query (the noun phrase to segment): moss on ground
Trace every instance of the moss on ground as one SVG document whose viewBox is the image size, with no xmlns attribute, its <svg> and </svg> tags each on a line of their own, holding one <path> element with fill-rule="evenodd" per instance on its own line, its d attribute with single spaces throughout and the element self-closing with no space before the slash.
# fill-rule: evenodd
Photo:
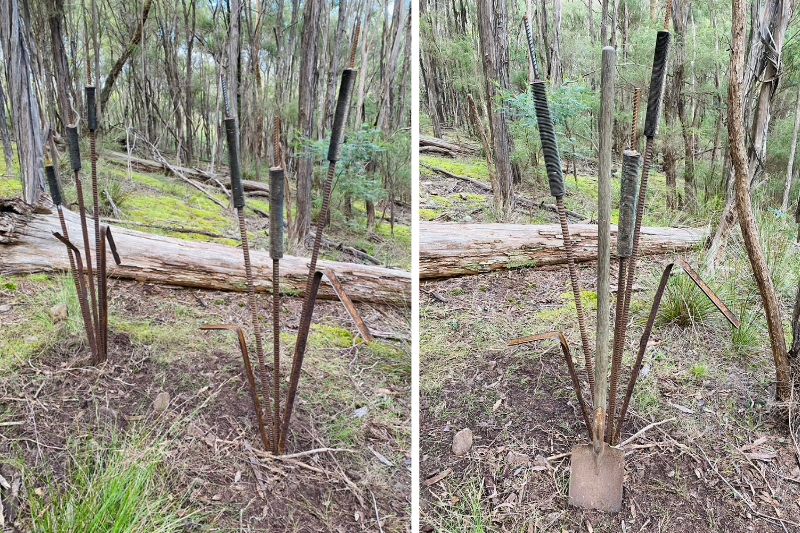
<svg viewBox="0 0 800 533">
<path fill-rule="evenodd" d="M 487 164 L 485 160 L 476 158 L 470 158 L 454 159 L 442 157 L 430 156 L 420 156 L 420 164 L 440 169 L 458 176 L 467 177 L 488 183 L 490 179 Z"/>
</svg>

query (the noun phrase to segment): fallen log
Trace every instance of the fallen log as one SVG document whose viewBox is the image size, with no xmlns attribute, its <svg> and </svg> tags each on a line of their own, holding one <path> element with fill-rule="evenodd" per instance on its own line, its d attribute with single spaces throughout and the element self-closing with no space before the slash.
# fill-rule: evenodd
<svg viewBox="0 0 800 533">
<path fill-rule="evenodd" d="M 202 169 L 185 167 L 177 165 L 166 165 L 158 161 L 141 158 L 114 151 L 104 151 L 103 156 L 109 163 L 127 167 L 129 163 L 136 170 L 152 173 L 165 173 L 174 175 L 176 171 L 188 178 L 200 181 L 214 183 L 218 181 L 230 189 L 230 179 L 229 175 L 213 174 Z M 256 193 L 261 196 L 269 196 L 269 187 L 266 183 L 250 180 L 243 180 L 243 185 L 245 192 Z"/>
<path fill-rule="evenodd" d="M 477 156 L 480 150 L 477 145 L 458 144 L 438 138 L 425 136 L 420 136 L 419 143 L 419 150 L 421 154 L 431 153 L 437 155 L 443 155 L 451 157 L 462 156 Z"/>
<path fill-rule="evenodd" d="M 419 232 L 419 270 L 421 279 L 447 278 L 502 270 L 559 265 L 566 263 L 560 225 L 474 224 L 465 224 L 421 222 Z M 709 234 L 709 228 L 666 228 L 642 227 L 640 250 L 641 255 L 653 255 L 694 251 L 704 244 Z M 570 229 L 574 244 L 576 260 L 584 262 L 597 259 L 597 226 L 590 224 L 571 224 Z M 616 239 L 616 226 L 611 226 L 612 240 Z"/>
<path fill-rule="evenodd" d="M 122 265 L 113 267 L 110 277 L 145 282 L 196 288 L 242 292 L 246 289 L 241 249 L 210 243 L 185 241 L 136 231 L 115 225 L 112 230 L 116 244 L 122 258 Z M 20 200 L 0 201 L 0 275 L 14 275 L 68 270 L 69 265 L 64 246 L 53 237 L 52 231 L 61 231 L 57 215 L 44 208 L 37 208 L 37 212 Z M 333 270 L 347 292 L 354 301 L 408 305 L 410 300 L 411 276 L 407 272 L 391 269 L 351 263 L 320 261 L 318 268 Z M 294 295 L 303 294 L 308 268 L 308 258 L 286 255 L 281 261 L 281 281 L 286 293 Z M 271 261 L 267 252 L 251 249 L 257 292 L 268 292 L 271 288 Z M 81 234 L 78 214 L 64 210 L 70 236 L 73 240 Z M 328 283 L 322 285 L 319 298 L 336 299 L 336 295 Z"/>
</svg>

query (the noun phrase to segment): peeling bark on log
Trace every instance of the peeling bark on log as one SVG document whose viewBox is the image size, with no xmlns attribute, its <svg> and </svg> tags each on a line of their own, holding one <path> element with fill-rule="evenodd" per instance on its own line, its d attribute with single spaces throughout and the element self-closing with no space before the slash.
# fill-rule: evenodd
<svg viewBox="0 0 800 533">
<path fill-rule="evenodd" d="M 566 260 L 563 250 L 563 242 L 559 225 L 473 224 L 431 223 L 421 222 L 420 227 L 420 279 L 444 278 L 529 267 L 543 267 L 565 264 Z M 709 228 L 689 228 L 685 229 L 642 227 L 640 253 L 644 255 L 654 255 L 692 251 L 703 245 L 709 234 Z M 576 261 L 595 261 L 598 253 L 597 226 L 588 224 L 572 224 L 570 228 L 575 250 Z M 616 239 L 617 227 L 611 226 L 612 246 Z"/>
<path fill-rule="evenodd" d="M 458 144 L 434 137 L 420 136 L 419 143 L 419 150 L 421 154 L 429 153 L 451 157 L 462 156 L 477 156 L 480 150 L 477 146 Z"/>
<path fill-rule="evenodd" d="M 145 282 L 215 290 L 242 291 L 246 289 L 241 249 L 216 244 L 187 241 L 144 233 L 116 226 L 112 231 L 122 259 L 122 265 L 111 268 L 110 277 Z M 69 266 L 64 246 L 53 237 L 52 231 L 61 231 L 57 215 L 51 212 L 33 214 L 33 209 L 21 200 L 0 202 L 0 275 L 9 275 L 68 270 Z M 320 261 L 319 269 L 332 269 L 353 301 L 406 305 L 410 302 L 411 278 L 409 273 L 392 269 L 349 263 Z M 281 262 L 282 286 L 286 291 L 299 294 L 304 290 L 308 267 L 308 258 L 285 255 Z M 270 292 L 272 264 L 267 252 L 251 250 L 256 287 L 258 292 Z M 73 239 L 80 234 L 79 218 L 76 213 L 64 210 L 69 233 Z M 322 284 L 319 298 L 337 299 L 329 284 Z"/>
<path fill-rule="evenodd" d="M 152 173 L 162 173 L 173 174 L 172 170 L 165 165 L 157 161 L 135 157 L 123 153 L 111 151 L 107 151 L 102 155 L 108 162 L 127 167 L 129 161 L 133 168 L 142 171 Z M 177 165 L 173 165 L 174 168 L 188 178 L 204 182 L 215 183 L 217 180 L 230 189 L 230 176 L 216 175 L 200 169 L 184 167 Z M 269 196 L 269 187 L 267 184 L 251 180 L 242 180 L 245 192 L 252 193 L 262 196 Z"/>
</svg>

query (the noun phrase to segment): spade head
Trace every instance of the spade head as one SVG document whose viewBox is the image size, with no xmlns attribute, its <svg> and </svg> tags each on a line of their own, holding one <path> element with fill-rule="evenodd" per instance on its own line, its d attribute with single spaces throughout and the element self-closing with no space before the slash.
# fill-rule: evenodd
<svg viewBox="0 0 800 533">
<path fill-rule="evenodd" d="M 571 458 L 571 468 L 569 492 L 569 503 L 573 506 L 607 512 L 617 512 L 621 510 L 623 489 L 624 463 L 624 452 L 607 444 L 603 443 L 599 453 L 595 453 L 592 445 L 578 445 L 572 449 Z"/>
</svg>

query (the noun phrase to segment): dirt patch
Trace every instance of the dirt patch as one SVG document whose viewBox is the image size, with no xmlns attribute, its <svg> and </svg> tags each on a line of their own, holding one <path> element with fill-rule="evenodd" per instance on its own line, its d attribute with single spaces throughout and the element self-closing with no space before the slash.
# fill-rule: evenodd
<svg viewBox="0 0 800 533">
<path fill-rule="evenodd" d="M 557 329 L 564 330 L 576 355 L 580 353 L 578 332 L 568 293 L 569 284 L 566 269 L 552 270 L 522 270 L 425 283 L 421 300 L 421 478 L 422 522 L 426 531 L 789 531 L 800 521 L 800 477 L 795 446 L 783 417 L 776 415 L 770 400 L 773 394 L 771 358 L 765 346 L 745 359 L 732 353 L 729 328 L 718 318 L 691 327 L 657 326 L 651 338 L 643 371 L 623 433 L 623 440 L 652 424 L 658 423 L 626 446 L 626 470 L 623 512 L 613 516 L 568 507 L 569 459 L 563 454 L 588 439 L 562 356 L 555 340 L 509 348 L 505 343 L 512 338 Z M 637 278 L 642 286 L 633 301 L 626 362 L 629 368 L 660 270 L 660 261 L 648 261 Z M 474 445 L 465 457 L 455 457 L 450 449 L 454 433 L 468 426 L 474 433 Z M 583 291 L 595 291 L 593 265 L 580 267 Z M 627 384 L 627 370 L 620 383 Z"/>
<path fill-rule="evenodd" d="M 224 322 L 249 323 L 244 295 L 168 288 L 112 281 L 112 320 L 109 361 L 97 367 L 86 366 L 89 350 L 77 339 L 66 339 L 0 380 L 0 420 L 12 423 L 0 428 L 0 455 L 9 459 L 1 472 L 8 481 L 22 479 L 21 497 L 5 509 L 25 527 L 25 490 L 33 490 L 48 476 L 64 484 L 64 467 L 72 441 L 91 437 L 105 443 L 115 434 L 139 434 L 144 431 L 166 442 L 170 488 L 189 508 L 201 510 L 200 527 L 218 530 L 301 531 L 346 531 L 377 530 L 406 532 L 410 519 L 410 387 L 405 365 L 411 366 L 408 345 L 385 342 L 383 350 L 369 348 L 347 336 L 356 329 L 338 302 L 319 302 L 314 321 L 324 326 L 312 337 L 288 441 L 288 454 L 329 447 L 348 451 L 314 453 L 283 461 L 263 456 L 236 343 L 230 334 L 198 332 L 197 325 Z M 359 305 L 369 326 L 381 331 L 407 332 L 408 315 L 392 307 Z M 288 376 L 301 299 L 283 298 L 284 337 L 283 375 Z M 170 398 L 164 411 L 154 410 L 153 400 L 165 391 Z M 268 317 L 269 299 L 262 296 L 263 316 Z"/>
</svg>

